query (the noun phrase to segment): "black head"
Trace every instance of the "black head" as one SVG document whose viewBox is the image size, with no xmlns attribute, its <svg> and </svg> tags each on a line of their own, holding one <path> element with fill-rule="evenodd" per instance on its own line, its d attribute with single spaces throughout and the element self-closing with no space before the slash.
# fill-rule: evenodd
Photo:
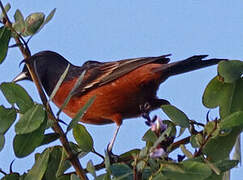
<svg viewBox="0 0 243 180">
<path fill-rule="evenodd" d="M 31 63 L 30 65 L 34 68 L 35 68 L 37 74 L 47 94 L 50 95 L 61 75 L 62 75 L 66 68 L 69 63 L 66 59 L 57 53 L 50 51 L 42 51 L 30 57 L 30 59 L 24 60 L 27 63 Z M 23 80 L 30 80 L 32 81 L 31 77 L 26 65 L 25 65 L 22 71 L 19 75 L 14 78 L 13 82 L 15 82 Z"/>
</svg>

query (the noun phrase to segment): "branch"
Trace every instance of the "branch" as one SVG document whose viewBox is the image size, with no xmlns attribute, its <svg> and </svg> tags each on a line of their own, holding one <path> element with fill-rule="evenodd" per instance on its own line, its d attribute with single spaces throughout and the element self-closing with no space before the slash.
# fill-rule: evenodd
<svg viewBox="0 0 243 180">
<path fill-rule="evenodd" d="M 65 150 L 68 155 L 68 158 L 70 161 L 80 179 L 84 180 L 88 179 L 76 155 L 74 155 L 64 132 L 58 123 L 58 121 L 55 117 L 48 102 L 44 92 L 41 86 L 37 76 L 33 67 L 31 67 L 30 63 L 26 63 L 26 65 L 30 73 L 32 79 L 37 88 L 40 97 L 42 102 L 45 107 L 48 114 L 48 117 L 54 121 L 54 123 L 52 129 L 57 133 L 60 135 L 60 140 Z M 18 36 L 14 36 L 14 38 L 16 42 L 19 46 L 18 46 L 23 56 L 27 61 L 29 57 L 31 57 L 31 54 L 27 45 L 27 43 L 23 44 L 20 39 L 22 38 L 19 34 Z M 15 29 L 12 26 L 12 24 L 8 17 L 6 12 L 1 1 L 0 2 L 0 7 L 2 11 L 4 16 L 4 21 L 3 19 L 4 26 L 8 27 L 12 32 L 16 33 Z"/>
<path fill-rule="evenodd" d="M 194 157 L 196 157 L 200 155 L 201 155 L 203 149 L 207 143 L 213 135 L 213 134 L 217 129 L 218 125 L 218 121 L 217 120 L 213 121 L 215 122 L 214 128 L 212 130 L 208 135 L 206 139 L 204 140 L 203 141 L 198 151 L 195 152 Z"/>
<path fill-rule="evenodd" d="M 129 156 L 122 158 L 118 157 L 118 158 L 115 162 L 111 162 L 111 164 L 114 163 L 124 163 L 130 165 L 129 163 L 132 159 L 133 160 L 135 159 L 131 156 Z M 105 162 L 103 161 L 102 163 L 94 165 L 95 170 L 97 171 L 102 169 L 105 168 Z M 75 172 L 68 172 L 70 173 L 65 173 L 65 175 L 75 174 Z M 86 173 L 88 173 L 90 172 L 86 169 L 84 169 L 85 174 Z"/>
<path fill-rule="evenodd" d="M 171 152 L 180 147 L 180 145 L 184 145 L 189 143 L 190 141 L 191 136 L 189 136 L 187 137 L 182 139 L 176 142 L 174 142 L 171 146 L 170 152 L 171 150 Z M 123 158 L 118 157 L 118 161 L 117 159 L 116 163 L 124 163 L 129 165 L 128 163 L 132 160 L 134 160 L 134 157 L 132 156 L 128 156 Z M 105 168 L 105 163 L 103 162 L 95 165 L 94 166 L 95 170 L 97 171 L 102 169 Z M 71 173 L 66 173 L 66 175 L 71 174 L 75 174 L 75 172 L 69 172 Z M 88 170 L 86 169 L 83 170 L 85 171 L 83 172 L 88 173 Z M 203 132 L 204 131 L 200 131 L 199 133 L 198 131 L 198 134 Z"/>
<path fill-rule="evenodd" d="M 171 151 L 172 151 L 178 148 L 179 146 L 180 148 L 180 145 L 188 144 L 190 141 L 191 136 L 189 136 L 185 138 L 173 143 L 171 146 L 170 152 Z"/>
</svg>

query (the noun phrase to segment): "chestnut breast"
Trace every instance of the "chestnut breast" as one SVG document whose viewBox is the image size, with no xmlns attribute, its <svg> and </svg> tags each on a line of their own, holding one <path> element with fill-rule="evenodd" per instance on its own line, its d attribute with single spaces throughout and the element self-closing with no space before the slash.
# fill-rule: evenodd
<svg viewBox="0 0 243 180">
<path fill-rule="evenodd" d="M 147 98 L 155 98 L 157 89 L 159 85 L 159 81 L 160 75 L 156 73 L 152 72 L 152 69 L 163 66 L 160 64 L 147 64 L 136 69 L 107 84 L 101 86 L 93 89 L 84 94 L 80 96 L 73 96 L 63 111 L 69 116 L 73 118 L 76 114 L 88 101 L 91 97 L 96 96 L 94 102 L 81 120 L 81 121 L 85 123 L 96 124 L 105 124 L 115 122 L 118 124 L 122 123 L 116 121 L 121 121 L 124 118 L 129 118 L 139 116 L 140 112 L 139 105 L 140 105 L 150 100 Z M 68 82 L 65 82 L 61 85 L 54 98 L 53 97 L 53 102 L 59 107 L 62 105 L 66 97 L 73 87 L 77 79 L 76 78 Z M 112 118 L 117 115 L 121 116 L 120 120 Z"/>
</svg>

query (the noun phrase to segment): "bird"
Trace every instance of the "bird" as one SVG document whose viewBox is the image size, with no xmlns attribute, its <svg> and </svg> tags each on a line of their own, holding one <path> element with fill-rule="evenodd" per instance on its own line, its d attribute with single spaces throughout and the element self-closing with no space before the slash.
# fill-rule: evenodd
<svg viewBox="0 0 243 180">
<path fill-rule="evenodd" d="M 94 103 L 88 109 L 80 121 L 84 123 L 100 125 L 112 123 L 116 123 L 116 128 L 113 136 L 107 148 L 107 152 L 111 152 L 118 133 L 124 119 L 138 117 L 145 113 L 156 109 L 163 105 L 171 104 L 166 99 L 159 99 L 156 94 L 160 84 L 170 77 L 176 75 L 214 65 L 225 59 L 218 59 L 216 58 L 204 60 L 208 55 L 196 55 L 180 61 L 174 62 L 170 62 L 170 58 L 171 54 L 153 57 L 141 57 L 107 62 L 91 61 L 87 61 L 81 66 L 77 66 L 72 64 L 60 54 L 52 51 L 41 51 L 24 60 L 24 62 L 29 63 L 34 67 L 39 80 L 47 95 L 50 96 L 58 81 L 69 64 L 69 69 L 63 81 L 52 100 L 60 109 L 63 104 L 70 91 L 73 90 L 73 94 L 68 104 L 64 107 L 63 112 L 72 118 L 76 115 L 83 106 L 95 95 Z M 23 80 L 28 80 L 32 81 L 30 74 L 25 63 L 21 73 L 14 78 L 13 82 L 17 82 Z M 76 89 L 73 89 L 76 82 L 82 73 L 84 73 L 83 80 Z"/>
</svg>

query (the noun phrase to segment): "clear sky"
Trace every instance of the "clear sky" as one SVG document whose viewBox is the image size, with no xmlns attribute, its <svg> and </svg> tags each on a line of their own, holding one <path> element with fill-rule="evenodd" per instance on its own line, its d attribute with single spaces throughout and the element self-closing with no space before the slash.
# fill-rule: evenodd
<svg viewBox="0 0 243 180">
<path fill-rule="evenodd" d="M 107 61 L 133 57 L 154 56 L 172 53 L 171 61 L 180 60 L 198 54 L 207 54 L 211 57 L 238 59 L 242 59 L 243 55 L 243 0 L 237 0 L 232 1 L 226 0 L 178 0 L 172 1 L 166 0 L 124 0 L 120 1 L 108 0 L 68 1 L 61 0 L 43 1 L 26 0 L 22 1 L 9 1 L 3 0 L 3 4 L 10 2 L 12 6 L 11 17 L 17 8 L 21 10 L 25 17 L 32 12 L 43 12 L 47 14 L 54 8 L 58 8 L 54 18 L 45 28 L 30 41 L 29 46 L 33 54 L 42 50 L 52 50 L 61 54 L 75 65 L 81 65 L 87 60 Z M 189 118 L 204 122 L 207 110 L 202 104 L 202 94 L 207 84 L 216 74 L 216 66 L 174 77 L 172 77 L 159 87 L 158 96 L 166 99 L 186 113 Z M 124 120 L 113 151 L 117 154 L 127 151 L 133 148 L 145 146 L 141 138 L 147 129 L 142 118 Z M 7 134 L 5 147 L 0 153 L 0 166 L 4 171 L 8 171 L 11 161 L 15 159 L 13 170 L 23 172 L 30 168 L 34 163 L 33 154 L 29 157 L 21 159 L 15 158 L 12 148 L 14 129 L 13 126 Z M 1 74 L 0 82 L 11 81 L 20 70 L 18 64 L 23 58 L 19 50 L 15 48 L 9 50 L 7 59 L 0 67 Z M 94 139 L 95 149 L 102 154 L 114 132 L 115 124 L 102 126 L 88 125 L 86 126 Z M 31 82 L 20 82 L 36 100 L 40 102 L 36 89 Z M 232 171 L 232 179 L 236 180 L 243 176 L 243 168 L 241 167 Z M 8 105 L 0 92 L 0 104 Z M 159 109 L 151 114 L 159 114 L 163 118 L 167 118 Z M 67 116 L 63 116 L 64 121 L 70 122 Z M 35 152 L 41 152 L 44 148 L 37 148 Z M 95 163 L 100 162 L 100 159 L 94 158 Z M 85 160 L 95 156 L 90 155 Z M 73 139 L 70 132 L 69 137 Z M 212 113 L 212 118 L 216 116 Z"/>
</svg>

